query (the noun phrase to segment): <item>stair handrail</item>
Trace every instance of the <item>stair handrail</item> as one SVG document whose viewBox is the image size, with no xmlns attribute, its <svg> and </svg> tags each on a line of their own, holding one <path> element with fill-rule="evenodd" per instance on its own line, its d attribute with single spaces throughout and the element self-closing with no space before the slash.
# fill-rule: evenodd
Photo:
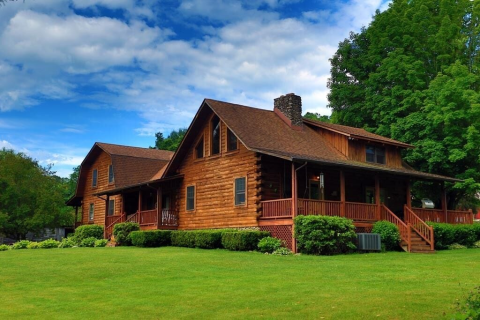
<svg viewBox="0 0 480 320">
<path fill-rule="evenodd" d="M 132 222 L 135 222 L 139 223 L 139 221 L 136 221 L 137 216 L 139 212 L 138 211 L 136 212 L 124 221 L 127 222 L 131 222 L 133 221 L 131 220 L 136 220 Z"/>
<path fill-rule="evenodd" d="M 422 238 L 430 245 L 431 250 L 434 250 L 434 236 L 433 227 L 428 225 L 420 218 L 406 205 L 404 205 L 404 216 L 405 220 L 420 236 Z"/>
<path fill-rule="evenodd" d="M 105 228 L 105 238 L 108 239 L 110 238 L 113 232 L 111 232 L 114 225 L 118 223 L 122 220 L 123 216 L 124 215 L 121 215 L 116 219 L 109 225 Z"/>
<path fill-rule="evenodd" d="M 382 218 L 385 220 L 394 224 L 398 227 L 401 239 L 407 243 L 408 250 L 406 251 L 410 252 L 411 244 L 411 240 L 409 234 L 409 227 L 384 204 L 382 204 Z"/>
</svg>

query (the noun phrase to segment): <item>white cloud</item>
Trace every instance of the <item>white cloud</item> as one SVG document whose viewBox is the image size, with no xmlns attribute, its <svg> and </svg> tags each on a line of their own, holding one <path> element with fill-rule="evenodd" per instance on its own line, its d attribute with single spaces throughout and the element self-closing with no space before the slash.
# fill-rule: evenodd
<svg viewBox="0 0 480 320">
<path fill-rule="evenodd" d="M 16 149 L 14 145 L 13 145 L 9 142 L 5 140 L 0 140 L 0 149 L 4 149 L 2 148 L 9 149 Z"/>
</svg>

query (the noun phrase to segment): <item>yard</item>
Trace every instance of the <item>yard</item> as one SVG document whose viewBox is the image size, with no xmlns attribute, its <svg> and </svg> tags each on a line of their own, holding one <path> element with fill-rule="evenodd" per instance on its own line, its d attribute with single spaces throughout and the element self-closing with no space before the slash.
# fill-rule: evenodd
<svg viewBox="0 0 480 320">
<path fill-rule="evenodd" d="M 478 284 L 476 273 L 480 266 L 480 248 L 439 252 L 433 255 L 410 254 L 406 253 L 361 254 L 327 257 L 305 256 L 273 256 L 250 252 L 231 252 L 223 250 L 188 249 L 169 247 L 153 249 L 121 248 L 89 248 L 22 250 L 0 252 L 0 290 L 1 294 L 0 313 L 2 319 L 34 318 L 51 319 L 118 319 L 139 318 L 143 319 L 178 318 L 289 318 L 348 319 L 370 318 L 391 319 L 440 319 L 453 312 L 456 299 L 462 298 L 465 292 Z"/>
</svg>

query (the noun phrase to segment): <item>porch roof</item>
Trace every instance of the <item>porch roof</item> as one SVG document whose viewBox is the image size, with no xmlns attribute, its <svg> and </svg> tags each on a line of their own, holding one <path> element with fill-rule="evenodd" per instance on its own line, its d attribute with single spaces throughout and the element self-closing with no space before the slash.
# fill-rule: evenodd
<svg viewBox="0 0 480 320">
<path fill-rule="evenodd" d="M 163 182 L 170 181 L 178 179 L 183 179 L 184 175 L 183 174 L 179 174 L 179 175 L 172 176 L 158 179 L 154 179 L 147 181 L 130 185 L 120 187 L 112 189 L 106 190 L 101 191 L 92 195 L 96 196 L 109 195 L 113 195 L 121 193 L 123 191 L 133 191 L 139 189 L 143 186 L 162 183 Z"/>
</svg>

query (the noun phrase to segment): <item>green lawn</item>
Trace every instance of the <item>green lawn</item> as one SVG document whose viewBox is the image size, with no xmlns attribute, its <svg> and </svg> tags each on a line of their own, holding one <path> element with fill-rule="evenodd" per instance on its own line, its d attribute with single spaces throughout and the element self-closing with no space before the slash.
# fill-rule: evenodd
<svg viewBox="0 0 480 320">
<path fill-rule="evenodd" d="M 139 318 L 143 319 L 188 318 L 278 318 L 343 319 L 440 319 L 453 312 L 455 299 L 462 298 L 465 292 L 478 284 L 478 272 L 480 265 L 480 249 L 445 251 L 432 255 L 398 253 L 351 255 L 328 257 L 304 256 L 273 256 L 250 252 L 236 252 L 166 247 L 154 249 L 124 248 L 82 248 L 39 250 L 23 250 L 0 252 L 0 319 L 34 318 L 49 319 L 118 319 Z"/>
</svg>

